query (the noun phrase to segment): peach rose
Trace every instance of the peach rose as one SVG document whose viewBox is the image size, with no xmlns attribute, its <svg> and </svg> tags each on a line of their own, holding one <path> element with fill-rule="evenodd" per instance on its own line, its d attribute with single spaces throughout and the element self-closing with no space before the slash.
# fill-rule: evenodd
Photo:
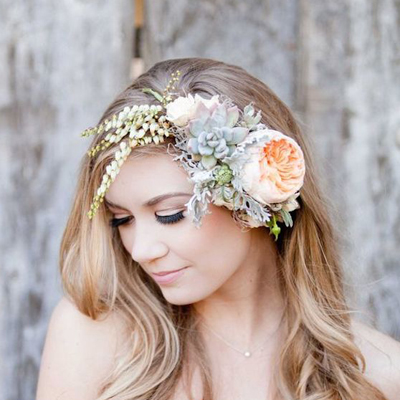
<svg viewBox="0 0 400 400">
<path fill-rule="evenodd" d="M 256 200 L 263 204 L 279 203 L 287 200 L 299 190 L 303 184 L 305 172 L 305 165 L 303 152 L 296 141 L 280 132 L 268 129 L 253 132 L 248 136 L 257 136 L 261 139 L 252 145 L 245 151 L 250 154 L 250 160 L 243 165 L 242 178 L 243 189 Z"/>
</svg>

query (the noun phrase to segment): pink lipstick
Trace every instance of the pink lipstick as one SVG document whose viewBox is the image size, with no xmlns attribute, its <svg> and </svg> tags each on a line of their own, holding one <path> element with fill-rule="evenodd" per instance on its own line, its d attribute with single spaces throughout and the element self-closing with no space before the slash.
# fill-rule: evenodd
<svg viewBox="0 0 400 400">
<path fill-rule="evenodd" d="M 166 272 L 155 274 L 157 273 L 152 273 L 152 275 L 155 281 L 160 284 L 167 284 L 171 283 L 175 281 L 181 276 L 183 275 L 186 268 L 189 268 L 187 267 L 182 268 L 182 269 L 164 273 Z"/>
</svg>

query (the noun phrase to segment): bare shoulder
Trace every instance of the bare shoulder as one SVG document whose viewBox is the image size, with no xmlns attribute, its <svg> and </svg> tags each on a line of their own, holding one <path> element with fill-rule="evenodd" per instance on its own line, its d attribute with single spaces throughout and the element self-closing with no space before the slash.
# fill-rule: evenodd
<svg viewBox="0 0 400 400">
<path fill-rule="evenodd" d="M 400 343 L 391 337 L 367 325 L 357 321 L 352 320 L 352 328 L 355 338 L 355 342 L 360 349 L 366 360 L 366 377 L 385 394 L 389 400 L 398 400 L 400 392 Z"/>
<path fill-rule="evenodd" d="M 111 313 L 107 318 L 96 321 L 81 313 L 73 303 L 64 296 L 53 310 L 49 323 L 42 355 L 36 396 L 36 400 L 65 399 L 78 399 L 87 400 L 96 398 L 101 382 L 112 369 L 120 342 L 124 340 L 127 333 L 123 319 L 117 313 Z"/>
</svg>

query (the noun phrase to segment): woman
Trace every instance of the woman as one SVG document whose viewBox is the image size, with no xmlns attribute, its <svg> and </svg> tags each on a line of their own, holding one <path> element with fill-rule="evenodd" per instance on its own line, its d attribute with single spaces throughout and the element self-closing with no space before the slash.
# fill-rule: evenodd
<svg viewBox="0 0 400 400">
<path fill-rule="evenodd" d="M 394 400 L 400 398 L 400 344 L 387 336 L 352 320 L 344 296 L 341 263 L 332 218 L 318 183 L 310 149 L 291 112 L 267 86 L 238 67 L 209 59 L 189 58 L 160 62 L 142 75 L 109 106 L 97 126 L 84 132 L 84 136 L 95 135 L 90 151 L 83 159 L 74 205 L 63 237 L 60 254 L 62 281 L 66 295 L 53 312 L 44 349 L 36 400 L 60 398 L 99 399 L 223 399 Z"/>
</svg>

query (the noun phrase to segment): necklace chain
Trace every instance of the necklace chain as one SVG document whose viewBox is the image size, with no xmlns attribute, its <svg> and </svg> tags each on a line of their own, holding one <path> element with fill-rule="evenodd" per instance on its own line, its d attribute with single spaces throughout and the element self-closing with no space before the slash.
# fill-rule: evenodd
<svg viewBox="0 0 400 400">
<path fill-rule="evenodd" d="M 268 336 L 266 341 L 263 342 L 259 347 L 252 351 L 248 350 L 250 349 L 244 351 L 237 348 L 227 341 L 210 327 L 203 321 L 201 321 L 202 325 L 203 325 L 212 333 L 230 347 L 243 355 L 247 358 L 251 357 L 255 352 L 261 349 L 270 338 L 274 336 L 274 335 L 278 330 L 281 325 L 283 318 L 284 313 L 282 313 L 282 316 L 278 325 L 274 332 Z"/>
</svg>

